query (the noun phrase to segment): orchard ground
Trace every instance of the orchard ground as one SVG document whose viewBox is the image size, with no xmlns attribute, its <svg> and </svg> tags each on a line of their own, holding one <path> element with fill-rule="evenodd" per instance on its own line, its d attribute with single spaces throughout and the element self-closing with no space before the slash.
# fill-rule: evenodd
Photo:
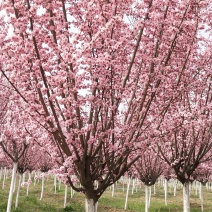
<svg viewBox="0 0 212 212">
<path fill-rule="evenodd" d="M 26 187 L 21 187 L 19 203 L 19 207 L 15 210 L 14 207 L 15 203 L 16 191 L 14 192 L 13 201 L 13 212 L 44 212 L 42 211 L 51 212 L 60 212 L 64 211 L 69 212 L 84 212 L 84 195 L 75 192 L 72 199 L 70 189 L 68 189 L 68 193 L 67 206 L 65 209 L 63 207 L 65 186 L 61 183 L 59 191 L 59 182 L 57 185 L 57 191 L 55 195 L 54 186 L 54 181 L 53 177 L 49 177 L 45 182 L 45 187 L 43 200 L 40 200 L 41 184 L 41 180 L 35 184 L 32 182 L 30 186 L 29 195 L 27 198 L 26 193 Z M 132 190 L 130 190 L 129 195 L 127 210 L 124 210 L 125 201 L 126 195 L 126 184 L 123 192 L 123 185 L 120 183 L 116 183 L 115 190 L 113 198 L 111 189 L 107 190 L 100 199 L 98 212 L 140 212 L 144 211 L 145 195 L 144 190 L 144 186 L 139 187 L 132 194 Z M 151 199 L 150 212 L 182 212 L 182 189 L 179 185 L 177 188 L 176 196 L 173 195 L 173 187 L 169 185 L 168 192 L 168 204 L 169 205 L 165 206 L 164 201 L 164 190 L 162 185 L 156 182 L 156 193 L 155 195 L 152 187 L 152 195 Z M 2 189 L 2 181 L 1 179 L 0 198 L 0 212 L 6 212 L 7 200 L 9 191 L 10 181 L 10 177 L 6 181 L 4 189 Z M 212 212 L 212 191 L 210 187 L 208 190 L 204 187 L 204 212 Z M 191 212 L 200 212 L 201 210 L 199 197 L 193 188 L 191 191 Z"/>
</svg>

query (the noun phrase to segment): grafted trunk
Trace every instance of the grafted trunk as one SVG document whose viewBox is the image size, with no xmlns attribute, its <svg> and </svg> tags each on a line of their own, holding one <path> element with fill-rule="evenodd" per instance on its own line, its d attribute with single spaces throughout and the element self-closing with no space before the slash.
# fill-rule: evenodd
<svg viewBox="0 0 212 212">
<path fill-rule="evenodd" d="M 183 185 L 183 212 L 190 212 L 190 195 L 189 186 L 189 182 L 185 182 Z"/>
<path fill-rule="evenodd" d="M 86 198 L 85 201 L 85 211 L 88 212 L 97 212 L 98 202 L 98 200 L 96 200 L 93 198 L 94 199 L 88 198 Z"/>
</svg>

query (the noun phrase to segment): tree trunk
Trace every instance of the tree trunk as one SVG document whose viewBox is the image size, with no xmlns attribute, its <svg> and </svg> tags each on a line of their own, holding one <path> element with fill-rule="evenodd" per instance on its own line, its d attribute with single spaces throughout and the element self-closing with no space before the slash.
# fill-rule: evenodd
<svg viewBox="0 0 212 212">
<path fill-rule="evenodd" d="M 40 200 L 44 199 L 43 198 L 44 188 L 44 179 L 45 179 L 43 175 L 42 177 L 42 184 L 41 193 Z"/>
<path fill-rule="evenodd" d="M 29 187 L 31 183 L 31 174 L 30 172 L 28 178 L 27 191 L 26 195 L 28 196 L 29 192 Z"/>
<path fill-rule="evenodd" d="M 3 181 L 2 188 L 3 190 L 5 186 L 6 174 L 6 166 L 4 169 L 4 174 Z"/>
<path fill-rule="evenodd" d="M 85 211 L 88 212 L 97 212 L 98 202 L 97 200 L 86 198 L 85 201 Z"/>
<path fill-rule="evenodd" d="M 148 209 L 150 207 L 151 197 L 152 193 L 151 188 L 151 186 L 149 186 L 149 196 L 148 205 Z"/>
<path fill-rule="evenodd" d="M 112 184 L 112 197 L 114 197 L 114 190 L 115 188 L 114 184 Z"/>
<path fill-rule="evenodd" d="M 55 189 L 54 193 L 56 194 L 57 190 L 57 179 L 55 174 L 54 176 L 54 191 Z"/>
<path fill-rule="evenodd" d="M 59 180 L 58 187 L 59 192 L 61 189 L 61 180 Z"/>
<path fill-rule="evenodd" d="M 19 182 L 16 196 L 15 208 L 19 207 L 18 206 L 18 203 L 20 191 L 20 189 L 23 177 L 23 174 L 20 174 Z"/>
<path fill-rule="evenodd" d="M 195 183 L 195 194 L 198 195 L 198 186 L 199 186 L 196 180 Z"/>
<path fill-rule="evenodd" d="M 136 193 L 138 190 L 138 179 L 136 177 Z"/>
<path fill-rule="evenodd" d="M 123 176 L 122 181 L 123 188 L 122 186 L 123 193 L 125 189 L 124 190 L 124 185 L 125 181 L 123 180 L 125 180 Z"/>
<path fill-rule="evenodd" d="M 185 182 L 183 185 L 183 212 L 190 212 L 190 197 L 189 186 L 189 182 Z"/>
<path fill-rule="evenodd" d="M 134 193 L 135 183 L 135 179 L 133 179 L 132 190 L 132 195 Z"/>
<path fill-rule="evenodd" d="M 204 186 L 200 181 L 200 193 L 201 207 L 202 212 L 203 211 L 203 207 L 204 193 Z"/>
<path fill-rule="evenodd" d="M 149 206 L 149 186 L 147 185 L 145 185 L 145 212 L 148 212 Z"/>
<path fill-rule="evenodd" d="M 156 195 L 156 182 L 154 185 L 154 195 Z"/>
<path fill-rule="evenodd" d="M 13 185 L 13 194 L 15 192 L 16 186 L 16 177 L 15 177 Z M 16 175 L 15 174 L 15 176 L 16 176 Z M 7 178 L 6 177 L 6 179 L 7 179 Z"/>
<path fill-rule="evenodd" d="M 25 173 L 23 173 L 22 182 L 20 183 L 25 182 Z"/>
<path fill-rule="evenodd" d="M 67 195 L 68 187 L 65 183 L 65 190 L 64 203 L 64 209 L 66 207 L 67 201 Z"/>
<path fill-rule="evenodd" d="M 0 182 L 2 178 L 2 168 L 0 168 Z"/>
<path fill-rule="evenodd" d="M 12 176 L 10 188 L 9 195 L 8 199 L 7 210 L 6 212 L 11 212 L 12 200 L 14 186 L 16 175 L 17 167 L 17 163 L 14 162 L 13 165 Z"/>
<path fill-rule="evenodd" d="M 73 198 L 74 192 L 73 188 L 71 188 L 71 198 Z"/>
<path fill-rule="evenodd" d="M 127 208 L 128 198 L 129 194 L 130 182 L 131 181 L 130 177 L 129 177 L 127 189 L 125 203 L 125 208 L 124 206 L 125 211 Z"/>
<path fill-rule="evenodd" d="M 164 184 L 165 200 L 165 204 L 167 207 L 167 201 L 168 187 L 168 181 L 166 178 Z"/>
<path fill-rule="evenodd" d="M 177 183 L 176 179 L 174 182 L 174 196 L 176 196 Z"/>
<path fill-rule="evenodd" d="M 8 179 L 9 175 L 9 169 L 6 168 L 6 179 Z"/>
</svg>

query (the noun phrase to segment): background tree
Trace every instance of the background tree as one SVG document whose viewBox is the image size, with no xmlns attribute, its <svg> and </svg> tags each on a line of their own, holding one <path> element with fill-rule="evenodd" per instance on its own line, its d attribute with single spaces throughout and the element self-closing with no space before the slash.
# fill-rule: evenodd
<svg viewBox="0 0 212 212">
<path fill-rule="evenodd" d="M 9 195 L 8 199 L 7 212 L 11 212 L 12 200 L 13 190 L 14 186 L 18 162 L 25 152 L 28 147 L 29 143 L 28 143 L 26 135 L 25 130 L 23 130 L 22 120 L 20 118 L 20 113 L 18 117 L 17 116 L 18 111 L 15 111 L 14 108 L 10 108 L 10 110 L 8 110 L 4 118 L 4 120 L 2 124 L 1 122 L 0 133 L 1 136 L 0 141 L 0 146 L 1 148 L 4 152 L 6 156 L 10 159 L 13 164 L 13 167 L 12 176 Z"/>
<path fill-rule="evenodd" d="M 157 180 L 161 175 L 163 171 L 163 162 L 159 156 L 159 155 L 154 152 L 151 148 L 148 148 L 145 150 L 146 151 L 141 153 L 140 152 L 141 156 L 136 162 L 134 165 L 134 166 L 136 170 L 138 179 L 142 181 L 144 183 L 145 187 L 145 212 L 149 212 L 151 193 L 151 186 L 155 184 Z"/>
<path fill-rule="evenodd" d="M 208 182 L 211 178 L 212 171 L 211 168 L 211 161 L 204 163 L 199 165 L 197 169 L 193 172 L 193 178 L 198 181 L 200 182 L 199 187 L 199 195 L 201 202 L 201 209 L 203 212 L 204 206 L 203 207 L 204 197 L 204 187 Z"/>
<path fill-rule="evenodd" d="M 157 142 L 157 147 L 167 164 L 174 169 L 177 179 L 183 184 L 185 192 L 184 201 L 184 212 L 190 211 L 189 194 L 189 182 L 193 182 L 193 174 L 200 164 L 212 160 L 212 137 L 211 107 L 211 75 L 209 74 L 203 77 L 203 69 L 199 70 L 197 67 L 196 73 L 188 82 L 187 86 L 182 93 L 178 103 L 172 107 L 170 106 L 163 123 L 160 127 L 160 137 L 156 138 Z"/>
</svg>

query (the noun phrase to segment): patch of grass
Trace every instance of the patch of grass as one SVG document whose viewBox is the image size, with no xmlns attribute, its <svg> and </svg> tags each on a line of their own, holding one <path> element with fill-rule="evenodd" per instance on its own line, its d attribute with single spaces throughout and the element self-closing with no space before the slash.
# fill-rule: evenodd
<svg viewBox="0 0 212 212">
<path fill-rule="evenodd" d="M 72 204 L 68 206 L 67 205 L 65 209 L 64 207 L 64 211 L 69 212 L 80 212 L 84 211 L 84 207 L 81 203 L 77 202 L 72 202 Z"/>
</svg>

